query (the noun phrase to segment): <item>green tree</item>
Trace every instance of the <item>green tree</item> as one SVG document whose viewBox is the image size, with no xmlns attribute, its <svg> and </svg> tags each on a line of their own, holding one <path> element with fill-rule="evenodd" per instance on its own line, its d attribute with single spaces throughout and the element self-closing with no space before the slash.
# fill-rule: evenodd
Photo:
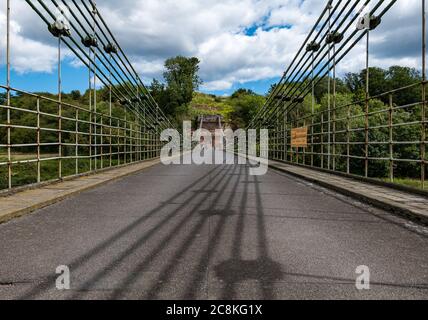
<svg viewBox="0 0 428 320">
<path fill-rule="evenodd" d="M 154 78 L 151 84 L 148 88 L 151 94 L 154 99 L 165 113 L 165 114 L 169 115 L 174 114 L 175 109 L 177 108 L 177 105 L 172 105 L 170 102 L 170 97 L 169 92 L 164 84 L 159 81 L 155 79 Z"/>
<path fill-rule="evenodd" d="M 397 66 L 393 66 L 389 68 L 387 75 L 388 90 L 393 90 L 401 87 L 410 86 L 421 81 L 422 79 L 420 72 L 413 68 Z M 409 104 L 414 103 L 421 100 L 421 86 L 415 86 L 406 90 L 402 90 L 394 94 L 393 99 L 396 104 L 401 106 Z M 385 98 L 384 102 L 387 102 Z"/>
<path fill-rule="evenodd" d="M 73 100 L 80 100 L 80 99 L 82 96 L 80 91 L 78 90 L 74 90 L 70 92 L 70 98 Z"/>
<path fill-rule="evenodd" d="M 244 89 L 238 89 L 231 97 L 230 102 L 234 110 L 231 115 L 231 123 L 233 127 L 238 128 L 245 128 L 256 114 L 257 110 L 263 106 L 266 100 L 265 97 L 255 94 L 253 91 Z"/>
<path fill-rule="evenodd" d="M 379 99 L 385 103 L 389 103 L 389 96 L 381 94 L 400 88 L 412 85 L 421 81 L 421 77 L 420 72 L 413 68 L 397 66 L 393 66 L 386 70 L 379 68 L 369 68 L 369 91 L 371 96 L 375 96 L 382 95 Z M 356 100 L 363 99 L 366 86 L 366 70 L 363 70 L 358 73 L 350 73 L 346 75 L 344 80 L 347 87 L 355 96 Z M 393 94 L 394 103 L 401 106 L 414 103 L 420 100 L 421 89 L 417 86 L 405 90 L 401 90 Z"/>
<path fill-rule="evenodd" d="M 194 93 L 199 87 L 202 82 L 198 74 L 199 70 L 199 59 L 195 57 L 188 58 L 181 56 L 176 57 L 165 60 L 165 71 L 163 75 L 166 84 L 164 84 L 155 79 L 152 82 L 149 89 L 153 97 L 166 114 L 177 117 L 177 113 L 181 114 L 187 112 L 188 104 L 192 101 Z"/>
<path fill-rule="evenodd" d="M 329 84 L 328 83 L 328 77 L 326 77 L 321 80 L 318 83 L 315 87 L 315 95 L 316 101 L 320 102 L 323 97 L 328 94 L 328 88 Z M 347 86 L 344 81 L 340 79 L 336 79 L 336 92 L 341 94 L 348 93 L 349 93 L 349 90 Z M 330 78 L 330 93 L 334 92 L 333 91 L 333 80 L 334 79 Z M 310 84 L 309 81 L 308 84 Z"/>
<path fill-rule="evenodd" d="M 243 97 L 241 96 L 255 95 L 255 94 L 252 90 L 248 89 L 244 89 L 243 88 L 236 90 L 231 96 L 232 99 L 237 99 Z"/>
<path fill-rule="evenodd" d="M 6 97 L 7 97 L 5 93 L 0 93 L 0 104 L 4 105 L 6 101 Z"/>
<path fill-rule="evenodd" d="M 168 59 L 165 63 L 166 70 L 164 73 L 164 78 L 167 84 L 171 99 L 176 101 L 177 105 L 189 104 L 192 100 L 194 92 L 199 89 L 199 86 L 202 82 L 198 74 L 200 61 L 197 57 L 188 58 L 181 56 L 176 56 L 178 57 Z"/>
</svg>

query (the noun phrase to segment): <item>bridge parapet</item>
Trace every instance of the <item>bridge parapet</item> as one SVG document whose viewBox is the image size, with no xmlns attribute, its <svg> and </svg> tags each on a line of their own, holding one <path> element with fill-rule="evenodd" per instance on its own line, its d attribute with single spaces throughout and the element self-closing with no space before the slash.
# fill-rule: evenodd
<svg viewBox="0 0 428 320">
<path fill-rule="evenodd" d="M 427 143 L 426 92 L 426 1 L 421 1 L 421 71 L 409 83 L 398 83 L 384 92 L 379 90 L 375 93 L 371 84 L 370 49 L 370 34 L 383 31 L 378 29 L 383 19 L 388 18 L 387 14 L 397 1 L 371 1 L 370 11 L 363 5 L 356 15 L 352 13 L 356 5 L 345 4 L 341 1 L 329 1 L 324 10 L 282 78 L 270 95 L 264 107 L 259 110 L 248 127 L 259 129 L 263 128 L 270 129 L 270 158 L 296 164 L 324 169 L 334 172 L 377 179 L 394 183 L 401 183 L 417 188 L 426 189 L 426 177 L 428 173 L 426 147 Z M 341 62 L 345 60 L 353 49 L 360 44 L 365 46 L 365 68 L 362 74 L 362 91 L 359 99 L 357 92 L 353 92 L 353 99 L 338 92 L 338 72 Z M 293 133 L 307 128 L 306 140 L 297 145 L 293 139 Z M 322 84 L 327 86 L 327 92 L 322 101 L 317 101 L 316 92 Z"/>
<path fill-rule="evenodd" d="M 161 148 L 160 133 L 164 128 L 173 128 L 173 126 L 153 99 L 102 16 L 94 1 L 82 1 L 80 5 L 75 2 L 55 1 L 49 2 L 26 0 L 29 9 L 35 12 L 46 25 L 46 30 L 57 40 L 58 52 L 57 82 L 58 88 L 57 94 L 42 94 L 29 92 L 13 87 L 11 72 L 13 68 L 11 25 L 14 10 L 12 1 L 7 0 L 6 49 L 6 83 L 0 83 L 0 190 L 9 191 L 21 186 L 37 184 L 47 181 L 61 180 L 66 177 L 84 174 L 99 170 L 159 157 Z M 63 93 L 63 47 L 67 48 L 88 70 L 88 92 L 74 99 Z"/>
</svg>

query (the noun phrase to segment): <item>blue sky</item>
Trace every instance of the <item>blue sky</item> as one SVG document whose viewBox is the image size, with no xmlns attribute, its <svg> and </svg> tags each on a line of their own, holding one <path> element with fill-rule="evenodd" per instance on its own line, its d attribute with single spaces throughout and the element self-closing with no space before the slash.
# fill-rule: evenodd
<svg viewBox="0 0 428 320">
<path fill-rule="evenodd" d="M 325 4 L 324 0 L 185 0 L 178 2 L 174 0 L 122 0 L 120 7 L 115 0 L 98 1 L 98 7 L 141 77 L 148 84 L 153 78 L 162 79 L 163 64 L 166 59 L 174 55 L 195 56 L 201 60 L 200 75 L 204 82 L 200 91 L 222 95 L 228 95 L 240 88 L 250 89 L 264 95 L 273 83 L 277 82 L 297 51 Z M 12 51 L 12 85 L 28 91 L 57 91 L 57 60 L 55 42 L 43 23 L 23 0 L 12 1 L 12 35 L 15 45 Z M 397 64 L 420 68 L 420 0 L 415 0 L 399 1 L 384 20 L 381 27 L 372 34 L 372 44 L 371 65 L 386 67 Z M 63 91 L 79 90 L 86 91 L 88 84 L 88 72 L 74 60 L 72 55 L 65 52 L 66 57 L 63 62 Z M 338 68 L 339 74 L 364 69 L 364 46 L 362 42 Z M 5 76 L 4 56 L 5 38 L 0 36 L 0 81 L 4 84 Z M 0 0 L 0 30 L 4 30 L 5 24 L 4 6 L 6 0 Z"/>
<path fill-rule="evenodd" d="M 43 92 L 49 92 L 56 93 L 58 90 L 57 78 L 58 79 L 56 69 L 53 73 L 41 72 L 32 72 L 21 74 L 14 71 L 11 74 L 11 85 L 16 88 L 26 91 Z M 88 69 L 71 67 L 65 64 L 63 71 L 63 92 L 69 92 L 73 90 L 78 90 L 83 91 L 87 89 L 88 85 Z M 1 82 L 4 83 L 5 79 L 6 68 L 3 65 L 0 69 L 2 75 Z"/>
<path fill-rule="evenodd" d="M 22 74 L 12 71 L 11 76 L 11 81 L 12 87 L 18 88 L 25 91 L 36 92 L 45 92 L 56 93 L 58 89 L 57 79 L 58 80 L 57 70 L 51 73 L 43 72 L 31 72 Z M 83 93 L 88 87 L 88 70 L 83 67 L 73 67 L 64 63 L 62 75 L 62 91 L 67 93 L 73 90 L 79 90 Z M 281 79 L 277 76 L 276 78 L 253 81 L 242 83 L 234 83 L 230 89 L 226 90 L 202 90 L 200 91 L 221 96 L 226 95 L 230 95 L 240 88 L 250 89 L 259 94 L 265 94 L 269 89 L 271 85 L 276 83 Z M 0 78 L 0 83 L 5 83 L 6 77 L 6 70 L 5 66 L 1 66 L 0 71 L 2 75 Z"/>
</svg>

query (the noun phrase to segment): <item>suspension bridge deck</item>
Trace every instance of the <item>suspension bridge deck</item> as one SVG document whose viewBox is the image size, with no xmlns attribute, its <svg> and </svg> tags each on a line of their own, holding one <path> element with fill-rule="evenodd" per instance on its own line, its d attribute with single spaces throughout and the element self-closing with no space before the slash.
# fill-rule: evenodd
<svg viewBox="0 0 428 320">
<path fill-rule="evenodd" d="M 249 176 L 247 166 L 170 166 L 156 165 L 138 173 L 82 193 L 13 221 L 0 225 L 0 297 L 7 299 L 17 298 L 32 299 L 103 299 L 107 298 L 168 299 L 186 298 L 207 299 L 283 299 L 287 298 L 320 299 L 363 299 L 428 298 L 428 245 L 427 230 L 381 210 L 358 204 L 353 200 L 285 174 L 273 171 L 262 177 Z M 59 291 L 55 288 L 56 268 L 61 265 L 69 266 L 71 274 L 71 290 Z M 356 290 L 356 268 L 361 265 L 369 266 L 371 273 L 371 290 L 361 291 Z"/>
</svg>

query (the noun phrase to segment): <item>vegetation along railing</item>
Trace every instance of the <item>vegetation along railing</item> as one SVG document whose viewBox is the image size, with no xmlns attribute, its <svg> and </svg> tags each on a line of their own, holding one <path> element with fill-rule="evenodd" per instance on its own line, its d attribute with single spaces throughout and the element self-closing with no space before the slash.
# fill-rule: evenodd
<svg viewBox="0 0 428 320">
<path fill-rule="evenodd" d="M 68 1 L 42 1 L 26 0 L 27 8 L 37 14 L 46 26 L 46 33 L 50 33 L 58 50 L 57 81 L 58 89 L 57 93 L 36 93 L 26 92 L 12 86 L 14 79 L 12 49 L 14 45 L 11 29 L 12 1 L 6 0 L 6 32 L 1 33 L 6 43 L 6 72 L 5 83 L 0 85 L 0 190 L 11 190 L 18 187 L 94 172 L 99 170 L 159 157 L 161 146 L 159 139 L 161 130 L 172 126 L 170 121 L 159 107 L 135 70 L 100 13 L 94 0 Z M 63 93 L 62 58 L 61 52 L 63 47 L 87 68 L 88 81 L 89 87 L 83 95 L 78 91 Z M 44 54 L 39 52 L 33 54 Z"/>
<path fill-rule="evenodd" d="M 377 30 L 385 18 L 395 19 L 386 15 L 398 1 L 369 0 L 365 2 L 330 0 L 277 85 L 273 87 L 265 105 L 257 111 L 248 128 L 270 128 L 270 158 L 365 178 L 372 178 L 422 189 L 426 189 L 427 164 L 426 67 L 426 0 L 420 0 L 421 33 L 420 38 L 420 59 L 412 57 L 417 68 L 393 66 L 386 70 L 370 66 L 370 35 Z M 348 74 L 341 80 L 337 75 L 339 66 L 357 46 L 366 50 L 359 58 L 365 59 L 365 69 L 359 74 Z M 386 28 L 400 28 L 392 24 L 386 24 Z"/>
<path fill-rule="evenodd" d="M 88 106 L 80 106 L 11 88 L 13 94 L 8 105 L 0 102 L 1 118 L 7 120 L 0 123 L 0 189 L 12 188 L 28 184 L 38 183 L 86 173 L 96 170 L 108 168 L 159 157 L 161 146 L 157 132 L 144 130 L 144 126 L 135 114 L 122 107 L 115 104 L 111 109 L 106 105 L 99 105 L 98 111 L 90 110 Z"/>
<path fill-rule="evenodd" d="M 428 159 L 426 153 L 427 121 L 424 114 L 427 101 L 422 99 L 421 90 L 427 83 L 421 82 L 371 97 L 366 100 L 348 102 L 345 95 L 332 96 L 333 106 L 330 110 L 324 108 L 313 113 L 309 110 L 300 107 L 294 112 L 285 116 L 284 121 L 270 130 L 270 157 L 275 160 L 280 160 L 350 174 L 380 179 L 419 188 L 427 175 L 426 163 Z M 307 127 L 308 133 L 307 139 L 308 143 L 307 147 L 296 148 L 291 146 L 291 129 L 301 127 Z M 405 95 L 412 97 L 410 102 L 405 104 L 400 103 L 400 98 Z"/>
</svg>

